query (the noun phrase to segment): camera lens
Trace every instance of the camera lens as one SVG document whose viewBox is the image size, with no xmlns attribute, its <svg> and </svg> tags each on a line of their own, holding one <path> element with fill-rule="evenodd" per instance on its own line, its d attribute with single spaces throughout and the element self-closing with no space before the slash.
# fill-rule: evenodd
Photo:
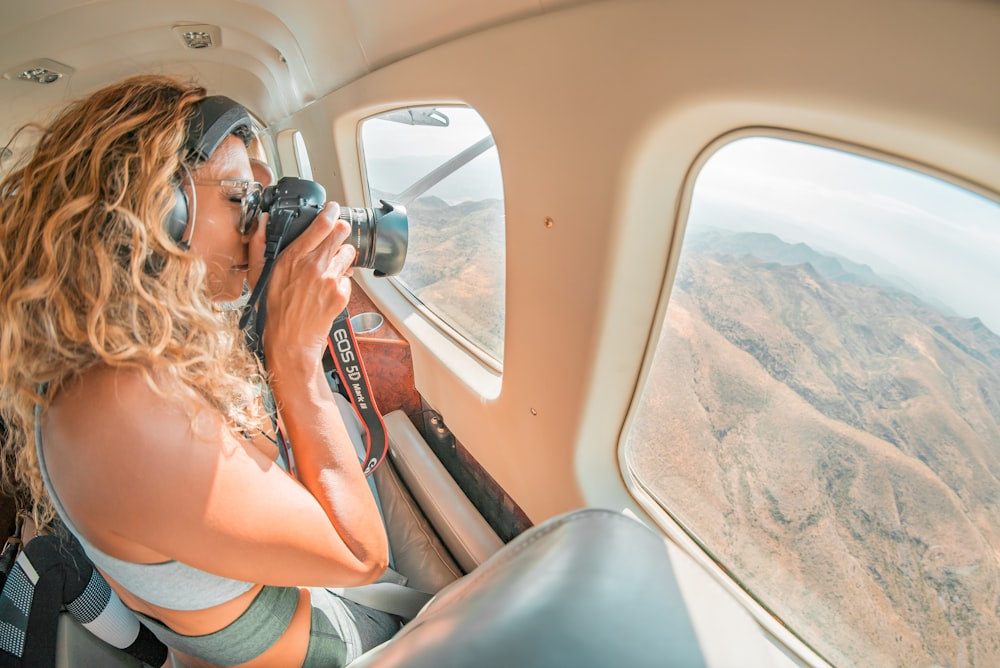
<svg viewBox="0 0 1000 668">
<path fill-rule="evenodd" d="M 381 208 L 341 208 L 340 217 L 351 224 L 351 234 L 348 241 L 357 249 L 355 267 L 373 268 L 378 276 L 396 275 L 401 270 L 405 260 L 408 238 L 408 227 L 405 208 L 383 201 Z"/>
</svg>

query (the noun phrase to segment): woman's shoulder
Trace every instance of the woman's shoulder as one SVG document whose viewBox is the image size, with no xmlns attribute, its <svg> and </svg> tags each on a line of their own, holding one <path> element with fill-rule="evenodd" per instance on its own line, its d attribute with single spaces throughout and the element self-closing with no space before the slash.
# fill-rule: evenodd
<svg viewBox="0 0 1000 668">
<path fill-rule="evenodd" d="M 170 475 L 171 447 L 185 442 L 191 431 L 192 404 L 183 391 L 171 392 L 168 383 L 140 369 L 101 366 L 90 369 L 60 389 L 42 419 L 42 449 L 53 481 L 62 496 L 81 501 L 100 499 L 99 490 L 132 485 L 131 481 L 150 476 Z"/>
<path fill-rule="evenodd" d="M 218 445 L 193 436 L 190 402 L 183 398 L 183 393 L 172 393 L 168 383 L 139 369 L 95 367 L 60 389 L 42 420 L 42 448 L 52 487 L 75 526 L 102 551 L 128 561 L 156 561 L 155 553 L 122 536 L 136 532 L 123 530 L 146 524 L 158 525 L 181 505 L 190 481 L 209 475 L 191 454 L 197 450 L 216 449 Z"/>
<path fill-rule="evenodd" d="M 69 427 L 112 422 L 126 427 L 130 424 L 141 427 L 158 414 L 164 413 L 174 416 L 179 412 L 188 413 L 190 409 L 184 407 L 194 402 L 192 393 L 171 380 L 167 373 L 136 367 L 113 367 L 105 365 L 97 365 L 86 370 L 61 388 L 53 399 L 48 412 L 51 421 Z"/>
</svg>

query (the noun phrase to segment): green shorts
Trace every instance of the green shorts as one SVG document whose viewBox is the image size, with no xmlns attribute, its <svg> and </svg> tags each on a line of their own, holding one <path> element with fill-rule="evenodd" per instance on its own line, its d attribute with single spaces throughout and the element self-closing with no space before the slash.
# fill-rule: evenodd
<svg viewBox="0 0 1000 668">
<path fill-rule="evenodd" d="M 289 587 L 271 587 L 265 586 L 244 613 L 226 627 L 216 632 L 200 636 L 188 636 L 175 633 L 159 621 L 137 613 L 163 643 L 172 648 L 218 666 L 235 666 L 260 656 L 282 636 L 291 620 L 298 601 L 298 589 Z M 366 651 L 388 640 L 399 630 L 401 623 L 398 617 L 350 601 L 322 588 L 310 588 L 311 610 L 310 639 L 303 668 L 345 666 Z"/>
</svg>

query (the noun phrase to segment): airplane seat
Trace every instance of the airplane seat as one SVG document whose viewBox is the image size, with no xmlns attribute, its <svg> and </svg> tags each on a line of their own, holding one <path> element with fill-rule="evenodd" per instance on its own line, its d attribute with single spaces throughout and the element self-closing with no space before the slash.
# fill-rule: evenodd
<svg viewBox="0 0 1000 668">
<path fill-rule="evenodd" d="M 408 586 L 431 594 L 475 568 L 503 546 L 503 542 L 452 478 L 405 413 L 398 410 L 383 416 L 389 440 L 389 454 L 373 475 L 394 561 L 394 569 L 406 577 Z M 356 448 L 363 454 L 362 425 L 349 400 L 338 394 L 335 398 Z"/>
<path fill-rule="evenodd" d="M 423 590 L 433 592 L 465 573 L 470 572 L 503 547 L 504 543 L 444 467 L 405 413 L 397 410 L 383 416 L 390 445 L 388 458 L 375 473 L 375 481 L 380 494 L 390 540 L 397 562 L 403 558 L 414 559 L 414 555 L 424 555 L 424 561 L 441 571 L 433 586 Z M 394 513 L 391 497 L 396 494 L 383 478 L 397 478 L 401 498 L 408 506 L 406 513 Z M 409 540 L 418 526 L 421 540 Z M 401 515 L 404 522 L 393 523 L 393 514 Z M 407 538 L 401 537 L 408 524 Z M 401 564 L 399 570 L 409 576 Z"/>
<path fill-rule="evenodd" d="M 388 458 L 379 466 L 374 475 L 393 558 L 393 569 L 406 577 L 408 586 L 429 593 L 435 593 L 464 574 L 449 552 L 402 481 L 392 462 Z"/>
<path fill-rule="evenodd" d="M 55 668 L 141 668 L 144 664 L 138 659 L 117 648 L 113 647 L 90 632 L 69 613 L 64 611 L 59 614 L 56 635 Z"/>
<path fill-rule="evenodd" d="M 540 668 L 558 665 L 589 666 L 701 666 L 705 662 L 671 566 L 664 538 L 636 520 L 609 509 L 584 509 L 558 516 L 522 533 L 472 572 L 443 589 L 393 639 L 365 653 L 350 665 L 355 668 L 502 666 Z"/>
</svg>

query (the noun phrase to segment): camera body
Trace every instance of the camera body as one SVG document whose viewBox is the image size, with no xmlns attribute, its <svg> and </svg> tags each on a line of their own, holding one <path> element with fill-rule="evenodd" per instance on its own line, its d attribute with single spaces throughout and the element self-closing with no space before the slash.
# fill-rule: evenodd
<svg viewBox="0 0 1000 668">
<path fill-rule="evenodd" d="M 380 208 L 356 208 L 340 207 L 340 218 L 351 223 L 351 233 L 348 241 L 357 251 L 354 267 L 373 268 L 376 276 L 391 276 L 399 273 L 405 261 L 408 242 L 408 221 L 405 207 L 382 200 Z M 325 188 L 314 181 L 292 177 L 284 177 L 275 184 L 264 189 L 261 201 L 261 210 L 270 214 L 268 225 L 268 239 L 272 238 L 271 230 L 284 229 L 278 241 L 277 254 L 308 227 L 326 204 Z"/>
</svg>

